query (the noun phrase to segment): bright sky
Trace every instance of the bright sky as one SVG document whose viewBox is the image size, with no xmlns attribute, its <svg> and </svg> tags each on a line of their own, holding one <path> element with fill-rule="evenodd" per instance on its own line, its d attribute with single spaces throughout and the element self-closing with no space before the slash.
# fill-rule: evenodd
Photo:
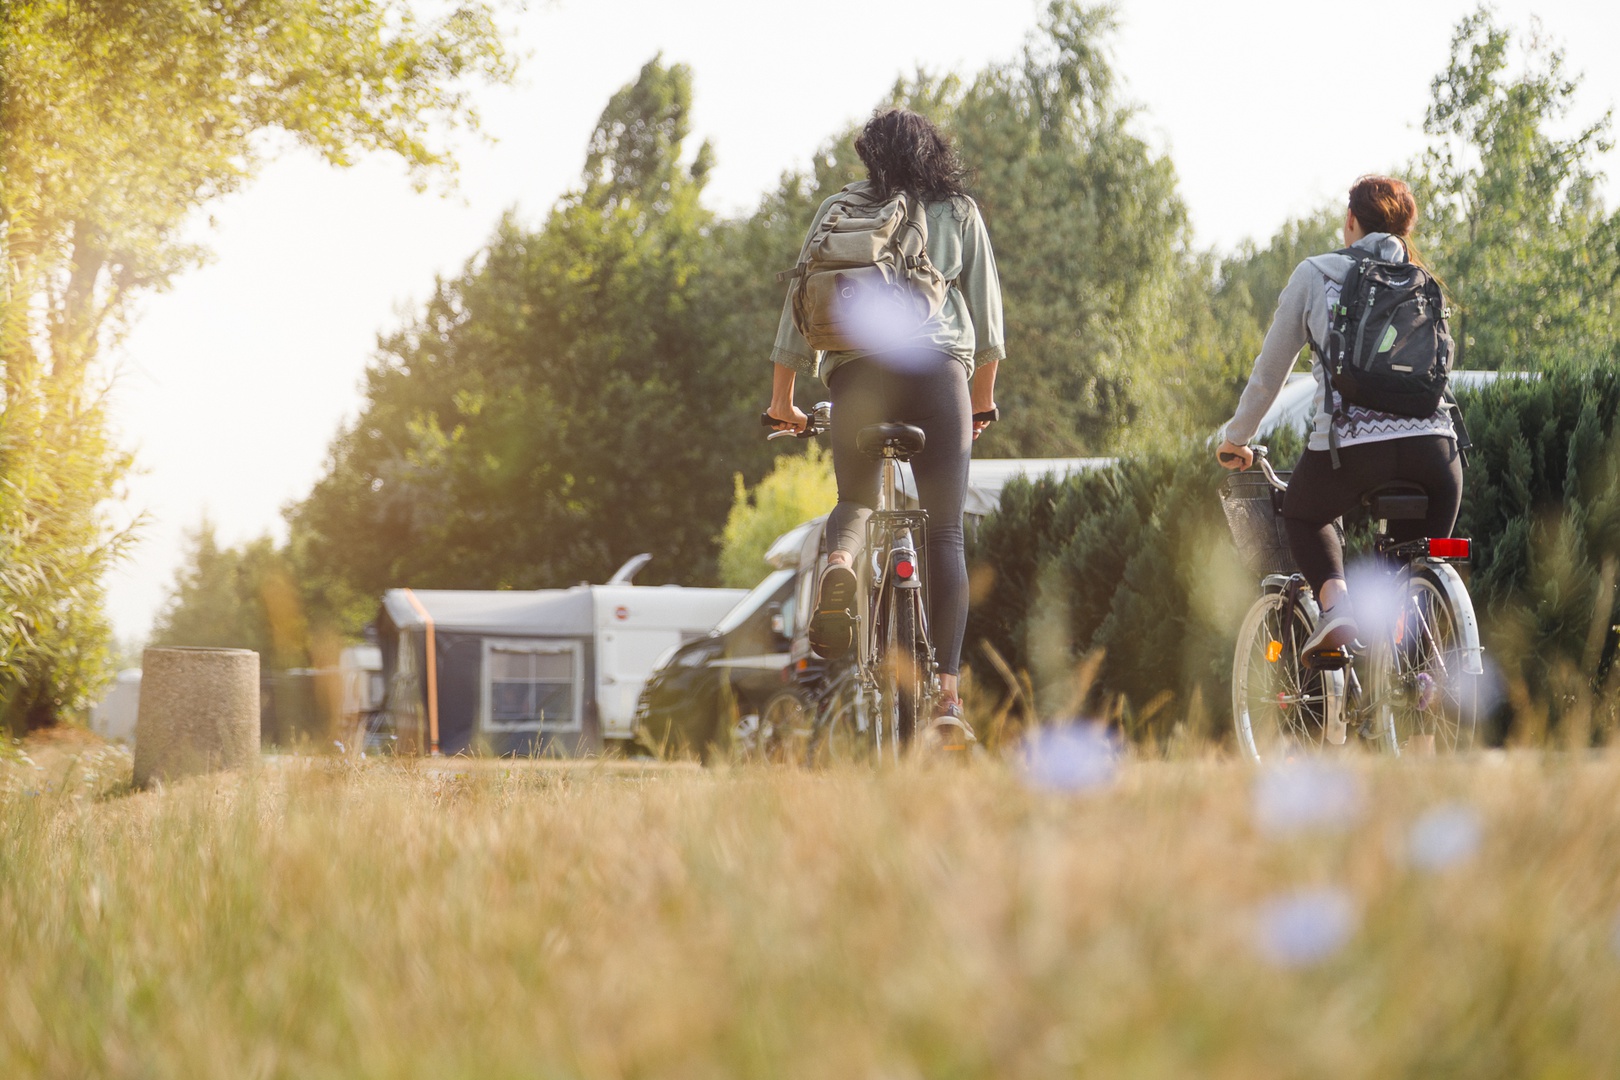
<svg viewBox="0 0 1620 1080">
<path fill-rule="evenodd" d="M 142 470 L 129 484 L 128 511 L 148 514 L 142 545 L 108 583 L 111 616 L 121 637 L 145 637 L 183 559 L 183 533 L 208 516 L 225 544 L 283 531 L 281 508 L 302 498 L 322 472 L 330 440 L 361 406 L 363 375 L 379 334 L 393 330 L 429 295 L 435 275 L 454 276 L 481 247 L 506 209 L 534 225 L 578 178 L 588 135 L 608 98 L 657 52 L 694 70 L 693 146 L 708 137 L 718 156 L 706 199 L 720 213 L 747 213 L 787 169 L 804 167 L 823 139 L 867 114 L 900 75 L 922 68 L 967 74 L 1014 55 L 1045 5 L 1028 0 L 868 0 L 847 33 L 818 21 L 811 7 L 772 0 L 557 0 L 512 19 L 515 45 L 528 53 L 518 86 L 479 92 L 486 129 L 498 142 L 462 146 L 459 190 L 451 196 L 414 193 L 400 165 L 381 158 L 336 171 L 297 151 L 277 159 L 248 190 L 214 205 L 195 231 L 217 257 L 146 303 L 118 358 L 115 422 Z M 1284 220 L 1339 198 L 1356 174 L 1398 166 L 1418 152 L 1430 81 L 1446 61 L 1453 25 L 1476 6 L 1469 0 L 1364 0 L 1350 8 L 1285 0 L 1122 0 L 1114 58 L 1128 97 L 1140 105 L 1139 132 L 1172 154 L 1200 246 L 1228 249 L 1246 237 L 1267 238 Z M 1519 29 L 1539 14 L 1544 32 L 1565 48 L 1571 72 L 1585 73 L 1576 120 L 1592 121 L 1620 99 L 1620 70 L 1611 61 L 1620 36 L 1620 6 L 1581 0 L 1503 0 L 1498 18 Z M 1610 175 L 1620 174 L 1613 152 L 1602 162 Z M 1005 377 L 1017 378 L 1014 341 Z"/>
</svg>

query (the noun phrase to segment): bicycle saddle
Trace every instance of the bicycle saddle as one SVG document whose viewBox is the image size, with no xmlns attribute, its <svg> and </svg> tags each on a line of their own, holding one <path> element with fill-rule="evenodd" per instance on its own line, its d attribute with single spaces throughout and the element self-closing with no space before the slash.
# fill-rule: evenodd
<svg viewBox="0 0 1620 1080">
<path fill-rule="evenodd" d="M 896 458 L 902 461 L 907 461 L 924 448 L 926 434 L 920 429 L 911 425 L 891 422 L 872 425 L 862 428 L 857 435 L 857 448 L 871 458 L 881 458 L 886 450 L 892 449 Z"/>
<path fill-rule="evenodd" d="M 1420 520 L 1426 518 L 1428 506 L 1428 497 L 1423 487 L 1407 482 L 1396 481 L 1379 486 L 1364 494 L 1361 501 L 1374 520 Z"/>
</svg>

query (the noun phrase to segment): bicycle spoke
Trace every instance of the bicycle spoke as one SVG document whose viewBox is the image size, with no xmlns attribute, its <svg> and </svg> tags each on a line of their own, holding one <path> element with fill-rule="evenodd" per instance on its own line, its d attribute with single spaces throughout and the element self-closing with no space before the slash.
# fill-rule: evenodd
<svg viewBox="0 0 1620 1080">
<path fill-rule="evenodd" d="M 1262 759 L 1318 750 L 1327 739 L 1327 719 L 1336 712 L 1337 677 L 1305 666 L 1300 659 L 1299 647 L 1310 632 L 1310 615 L 1304 607 L 1289 602 L 1284 594 L 1269 594 L 1257 601 L 1246 620 L 1234 672 L 1234 712 L 1240 742 L 1250 755 Z"/>
<path fill-rule="evenodd" d="M 1378 698 L 1402 748 L 1417 753 L 1452 752 L 1470 745 L 1476 720 L 1473 678 L 1463 670 L 1463 645 L 1460 627 L 1447 597 L 1429 577 L 1414 575 L 1409 582 L 1401 614 L 1389 641 Z"/>
</svg>

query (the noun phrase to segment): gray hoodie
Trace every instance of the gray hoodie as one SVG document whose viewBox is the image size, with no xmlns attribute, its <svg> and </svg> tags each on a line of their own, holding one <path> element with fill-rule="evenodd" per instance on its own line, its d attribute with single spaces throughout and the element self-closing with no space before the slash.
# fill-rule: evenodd
<svg viewBox="0 0 1620 1080">
<path fill-rule="evenodd" d="M 1309 342 L 1325 342 L 1329 328 L 1329 312 L 1353 263 L 1351 256 L 1331 253 L 1310 257 L 1298 265 L 1280 295 L 1277 310 L 1236 411 L 1223 430 L 1223 437 L 1234 445 L 1246 445 L 1277 398 L 1303 347 Z M 1439 434 L 1455 437 L 1446 406 L 1431 417 L 1411 420 L 1350 405 L 1339 423 L 1340 446 L 1420 435 Z M 1326 387 L 1321 365 L 1311 364 L 1316 384 L 1314 425 L 1308 441 L 1309 450 L 1329 450 L 1329 431 L 1333 421 L 1331 409 L 1326 404 Z M 1371 233 L 1361 238 L 1352 246 L 1385 261 L 1407 262 L 1406 247 L 1400 238 L 1386 233 Z"/>
</svg>

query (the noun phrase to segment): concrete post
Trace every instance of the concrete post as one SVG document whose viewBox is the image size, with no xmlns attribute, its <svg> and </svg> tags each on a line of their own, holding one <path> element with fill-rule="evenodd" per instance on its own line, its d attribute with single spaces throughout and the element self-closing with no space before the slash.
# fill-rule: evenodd
<svg viewBox="0 0 1620 1080">
<path fill-rule="evenodd" d="M 251 650 L 215 648 L 165 647 L 145 649 L 135 736 L 134 781 L 138 788 L 196 773 L 249 766 L 258 760 L 260 741 L 259 655 Z"/>
</svg>

